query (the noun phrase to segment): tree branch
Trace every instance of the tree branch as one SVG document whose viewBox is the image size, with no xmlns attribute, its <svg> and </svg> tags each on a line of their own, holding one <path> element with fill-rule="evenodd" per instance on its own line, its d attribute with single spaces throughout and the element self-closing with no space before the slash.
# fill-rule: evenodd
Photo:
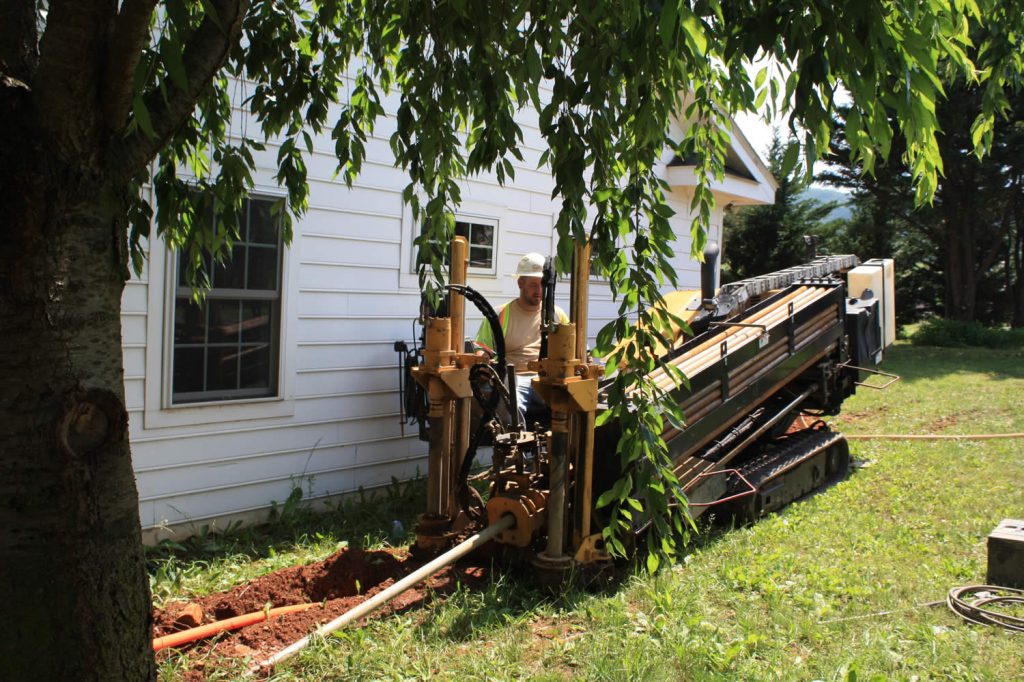
<svg viewBox="0 0 1024 682">
<path fill-rule="evenodd" d="M 149 26 L 157 0 L 125 0 L 115 20 L 106 60 L 101 86 L 100 102 L 104 113 L 103 119 L 110 130 L 120 130 L 125 125 L 133 97 L 133 77 L 144 47 L 150 39 Z"/>
<path fill-rule="evenodd" d="M 28 84 L 37 61 L 37 49 L 36 2 L 32 0 L 0 0 L 0 76 L 16 80 Z"/>
<path fill-rule="evenodd" d="M 94 106 L 103 63 L 102 58 L 110 24 L 116 12 L 116 4 L 107 0 L 51 0 L 41 41 L 38 67 L 32 84 L 34 106 L 39 127 L 55 146 L 70 153 L 87 153 L 90 145 L 89 139 L 96 130 L 95 123 L 101 112 Z"/>
<path fill-rule="evenodd" d="M 217 21 L 207 15 L 183 49 L 183 60 L 188 82 L 187 90 L 181 90 L 168 78 L 164 84 L 165 98 L 160 88 L 152 88 L 145 98 L 155 136 L 151 137 L 139 128 L 126 140 L 111 150 L 115 157 L 109 167 L 127 176 L 134 174 L 154 157 L 193 112 L 200 95 L 223 65 L 232 47 L 240 37 L 243 20 L 250 6 L 250 0 L 212 0 L 207 4 L 216 12 Z"/>
</svg>

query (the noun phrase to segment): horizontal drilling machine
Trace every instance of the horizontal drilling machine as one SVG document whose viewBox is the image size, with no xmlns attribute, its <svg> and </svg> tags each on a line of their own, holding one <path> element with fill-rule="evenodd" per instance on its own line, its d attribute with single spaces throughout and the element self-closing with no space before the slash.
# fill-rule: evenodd
<svg viewBox="0 0 1024 682">
<path fill-rule="evenodd" d="M 727 514 L 753 517 L 770 512 L 844 474 L 850 461 L 846 440 L 815 416 L 834 415 L 859 385 L 882 389 L 898 377 L 876 370 L 885 348 L 894 340 L 893 261 L 883 258 L 860 263 L 855 256 L 814 257 L 806 264 L 715 288 L 717 246 L 705 251 L 700 290 L 670 292 L 659 305 L 683 322 L 667 346 L 656 349 L 661 361 L 648 377 L 677 401 L 686 420 L 682 430 L 667 425 L 663 435 L 694 518 L 716 506 Z M 463 535 L 511 516 L 515 523 L 495 536 L 507 553 L 528 559 L 541 574 L 556 580 L 570 571 L 602 570 L 610 561 L 601 530 L 606 524 L 594 502 L 623 475 L 616 449 L 622 430 L 613 419 L 595 428 L 596 416 L 608 408 L 606 367 L 590 358 L 587 346 L 589 247 L 576 247 L 571 275 L 570 323 L 559 324 L 553 314 L 555 278 L 550 262 L 545 271 L 541 358 L 531 364 L 533 385 L 550 407 L 549 419 L 524 420 L 516 407 L 516 373 L 504 363 L 504 343 L 497 315 L 481 294 L 466 286 L 467 244 L 463 237 L 453 238 L 446 300 L 433 315 L 421 310 L 421 345 L 396 342 L 403 376 L 403 418 L 418 422 L 420 437 L 429 442 L 426 507 L 415 527 L 418 549 L 439 553 Z M 477 355 L 465 342 L 465 301 L 476 304 L 493 331 L 495 357 Z M 485 471 L 473 473 L 476 451 L 483 442 L 492 446 L 492 461 Z M 675 366 L 688 380 L 680 386 L 663 365 Z M 867 374 L 885 375 L 884 383 L 867 384 Z M 651 519 L 637 519 L 635 531 L 640 534 Z"/>
</svg>

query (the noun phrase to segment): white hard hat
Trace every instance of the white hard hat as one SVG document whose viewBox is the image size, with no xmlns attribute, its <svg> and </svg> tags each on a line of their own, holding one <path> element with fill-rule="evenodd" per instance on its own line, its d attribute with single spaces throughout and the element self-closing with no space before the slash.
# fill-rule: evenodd
<svg viewBox="0 0 1024 682">
<path fill-rule="evenodd" d="M 542 254 L 535 252 L 525 254 L 519 261 L 515 274 L 516 277 L 542 277 L 544 268 L 545 258 Z"/>
</svg>

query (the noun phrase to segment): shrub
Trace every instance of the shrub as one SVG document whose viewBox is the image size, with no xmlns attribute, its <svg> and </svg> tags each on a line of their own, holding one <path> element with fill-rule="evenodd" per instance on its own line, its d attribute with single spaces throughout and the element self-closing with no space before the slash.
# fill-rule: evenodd
<svg viewBox="0 0 1024 682">
<path fill-rule="evenodd" d="M 917 345 L 952 347 L 982 347 L 995 348 L 1024 347 L 1024 329 L 992 328 L 984 326 L 977 322 L 965 322 L 935 318 L 930 318 L 921 323 L 911 337 L 912 344 Z"/>
</svg>

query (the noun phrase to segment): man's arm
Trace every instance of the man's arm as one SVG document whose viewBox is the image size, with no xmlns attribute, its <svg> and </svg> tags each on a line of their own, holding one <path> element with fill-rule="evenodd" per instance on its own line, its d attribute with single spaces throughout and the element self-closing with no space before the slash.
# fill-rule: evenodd
<svg viewBox="0 0 1024 682">
<path fill-rule="evenodd" d="M 473 343 L 477 355 L 486 355 L 493 358 L 496 354 L 494 336 L 491 327 L 486 318 L 481 323 Z M 505 326 L 507 305 L 499 309 L 498 314 L 504 332 Z"/>
</svg>

